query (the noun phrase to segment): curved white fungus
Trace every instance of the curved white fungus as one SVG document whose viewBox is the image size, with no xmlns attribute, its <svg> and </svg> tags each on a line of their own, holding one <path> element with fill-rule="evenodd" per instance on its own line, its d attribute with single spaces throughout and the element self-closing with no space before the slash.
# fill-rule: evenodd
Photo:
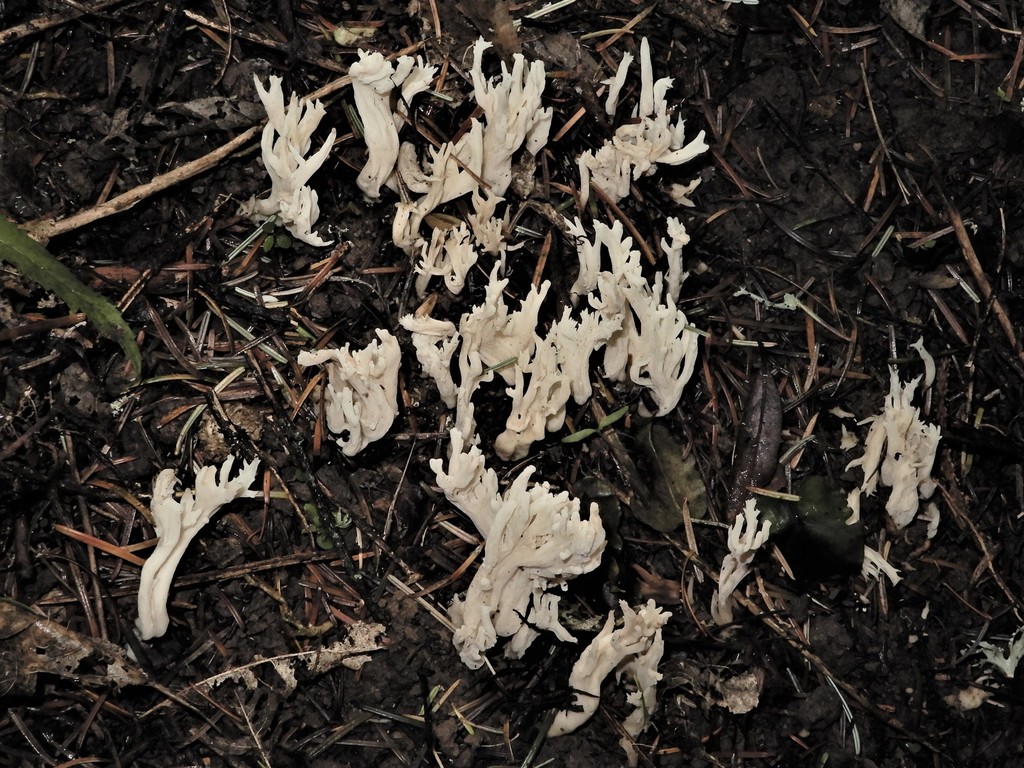
<svg viewBox="0 0 1024 768">
<path fill-rule="evenodd" d="M 229 455 L 218 472 L 215 466 L 205 466 L 197 471 L 195 489 L 184 491 L 179 502 L 174 499 L 173 490 L 178 481 L 175 471 L 169 468 L 160 472 L 155 480 L 150 510 L 159 543 L 143 565 L 137 598 L 139 615 L 136 623 L 137 633 L 141 639 L 146 640 L 165 635 L 169 622 L 167 604 L 171 585 L 177 568 L 191 541 L 221 507 L 237 498 L 259 496 L 261 493 L 247 490 L 255 479 L 259 464 L 258 458 L 245 463 L 236 478 L 229 478 L 234 462 L 234 456 Z"/>
<path fill-rule="evenodd" d="M 548 730 L 549 738 L 571 733 L 588 721 L 597 710 L 600 700 L 601 683 L 612 671 L 616 671 L 618 677 L 641 684 L 637 694 L 629 695 L 628 700 L 638 712 L 631 714 L 623 725 L 632 740 L 648 725 L 656 703 L 656 684 L 662 677 L 656 670 L 664 648 L 660 631 L 672 615 L 656 606 L 652 599 L 647 604 L 634 611 L 623 601 L 619 602 L 623 617 L 623 627 L 616 629 L 614 611 L 610 612 L 603 628 L 583 652 L 570 673 L 569 683 L 575 694 L 573 708 L 558 712 Z M 635 756 L 631 754 L 630 766 Z"/>
<path fill-rule="evenodd" d="M 357 179 L 357 184 L 368 200 L 378 200 L 381 187 L 392 173 L 399 158 L 399 129 L 406 119 L 405 109 L 412 97 L 428 88 L 437 67 L 428 67 L 421 60 L 406 56 L 398 57 L 397 67 L 380 53 L 358 50 L 359 59 L 349 69 L 356 107 L 359 114 L 368 151 L 368 159 Z M 397 115 L 391 109 L 392 91 L 400 86 L 399 111 Z"/>
</svg>

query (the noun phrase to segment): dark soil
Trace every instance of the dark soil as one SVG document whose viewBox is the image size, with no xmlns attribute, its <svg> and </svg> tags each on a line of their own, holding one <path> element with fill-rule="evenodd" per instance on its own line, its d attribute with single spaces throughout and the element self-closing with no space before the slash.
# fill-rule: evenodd
<svg viewBox="0 0 1024 768">
<path fill-rule="evenodd" d="M 1022 766 L 1022 686 L 981 661 L 979 641 L 1005 646 L 1024 621 L 1024 365 L 1019 338 L 1024 329 L 1022 11 L 1014 1 L 774 2 L 752 6 L 681 0 L 644 5 L 583 0 L 513 31 L 508 21 L 542 5 L 444 1 L 435 3 L 107 2 L 99 12 L 76 16 L 77 4 L 0 0 L 0 212 L 24 225 L 89 209 L 209 153 L 262 120 L 251 77 L 279 74 L 302 95 L 343 77 L 356 52 L 327 40 L 323 25 L 369 21 L 378 31 L 368 45 L 390 54 L 414 44 L 430 62 L 449 62 L 448 91 L 465 94 L 464 51 L 479 33 L 546 63 L 555 134 L 582 108 L 586 114 L 541 154 L 534 203 L 571 204 L 576 155 L 611 135 L 597 90 L 624 52 L 649 36 L 657 74 L 676 77 L 670 100 L 713 147 L 695 162 L 640 180 L 617 214 L 597 204 L 602 220 L 627 219 L 656 254 L 667 214 L 681 216 L 692 236 L 681 305 L 703 336 L 697 372 L 666 425 L 701 471 L 710 521 L 695 521 L 696 553 L 683 530 L 657 534 L 625 506 L 618 541 L 599 572 L 574 582 L 562 605 L 581 621 L 601 618 L 622 598 L 633 604 L 654 595 L 671 610 L 658 711 L 640 747 L 642 765 Z M 392 196 L 368 206 L 353 183 L 366 151 L 349 124 L 350 89 L 338 88 L 324 100 L 340 141 L 314 181 L 321 204 L 320 232 L 336 249 L 256 244 L 226 259 L 254 229 L 237 207 L 267 187 L 255 140 L 202 174 L 146 198 L 130 209 L 51 238 L 48 249 L 122 310 L 144 353 L 137 382 L 119 349 L 58 300 L 5 265 L 0 302 L 0 593 L 18 603 L 0 623 L 0 765 L 223 766 L 623 766 L 617 724 L 629 708 L 610 683 L 598 716 L 576 734 L 545 742 L 543 718 L 568 700 L 567 673 L 591 631 L 580 629 L 576 648 L 541 639 L 522 661 L 491 654 L 494 670 L 467 671 L 436 616 L 465 585 L 473 528 L 438 493 L 427 460 L 445 452 L 444 410 L 396 320 L 415 308 L 409 260 L 391 245 Z M 894 362 L 906 380 L 922 369 L 908 345 L 923 336 L 939 367 L 935 386 L 917 403 L 944 435 L 934 472 L 941 523 L 932 540 L 920 520 L 900 532 L 885 529 L 884 496 L 864 500 L 865 541 L 902 571 L 897 585 L 839 573 L 820 551 L 761 553 L 732 627 L 711 624 L 708 609 L 725 535 L 742 415 L 756 371 L 767 370 L 783 397 L 782 451 L 813 437 L 764 483 L 779 491 L 814 475 L 846 493 L 861 480 L 840 444 L 840 408 L 864 418 L 880 411 Z M 155 537 L 145 511 L 156 473 L 173 466 L 187 488 L 193 466 L 220 462 L 228 451 L 263 459 L 265 500 L 235 501 L 194 542 L 177 574 L 167 635 L 144 644 L 133 633 L 139 565 Z M 350 460 L 342 456 L 304 395 L 313 374 L 294 361 L 314 341 L 363 346 L 383 327 L 402 339 L 401 413 L 389 436 Z M 569 414 L 574 429 L 628 404 L 632 414 L 596 438 L 566 445 L 560 432 L 535 445 L 529 460 L 554 487 L 583 493 L 585 477 L 605 480 L 624 501 L 637 501 L 624 454 L 650 472 L 637 445 L 639 392 L 602 382 L 592 403 Z M 522 294 L 544 253 L 543 273 L 561 303 L 577 270 L 575 250 L 536 205 L 519 211 L 521 249 L 510 259 L 511 292 Z M 328 647 L 356 621 L 383 623 L 386 640 L 361 669 L 294 667 L 294 686 L 266 663 L 214 685 L 208 679 L 263 659 Z M 453 136 L 471 107 L 428 97 L 415 110 L 423 135 Z M 457 298 L 439 288 L 434 317 L 456 318 L 483 295 L 484 268 Z M 494 438 L 507 409 L 497 386 L 477 400 L 481 432 Z M 326 268 L 327 277 L 283 307 L 262 305 L 258 296 L 306 286 Z M 666 183 L 703 179 L 688 210 L 668 199 Z M 129 647 L 141 672 L 124 680 L 107 665 Z M 776 307 L 791 292 L 813 313 Z M 30 31 L 20 25 L 73 16 Z M 488 457 L 504 478 L 515 468 Z"/>
</svg>

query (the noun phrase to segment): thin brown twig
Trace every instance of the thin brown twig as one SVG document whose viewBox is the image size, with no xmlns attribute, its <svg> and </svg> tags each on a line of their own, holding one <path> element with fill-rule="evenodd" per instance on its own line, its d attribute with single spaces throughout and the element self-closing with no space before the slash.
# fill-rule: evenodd
<svg viewBox="0 0 1024 768">
<path fill-rule="evenodd" d="M 25 38 L 37 33 L 52 29 L 74 20 L 84 15 L 93 14 L 127 2 L 127 0 L 100 0 L 90 7 L 80 6 L 75 10 L 65 13 L 55 14 L 38 17 L 0 32 L 0 46 Z"/>
<path fill-rule="evenodd" d="M 24 231 L 36 240 L 44 245 L 53 237 L 71 232 L 108 216 L 128 210 L 143 200 L 181 182 L 189 179 L 213 168 L 224 159 L 243 147 L 262 131 L 262 126 L 254 126 L 206 155 L 165 173 L 102 204 L 81 211 L 61 220 L 51 218 L 37 219 L 23 225 Z"/>
<path fill-rule="evenodd" d="M 280 42 L 240 29 L 235 29 L 228 18 L 228 23 L 222 23 L 206 17 L 191 10 L 185 8 L 183 14 L 192 21 L 203 27 L 230 35 L 226 55 L 230 57 L 230 40 L 236 37 L 274 50 L 290 54 L 294 52 L 293 48 L 286 43 Z M 311 64 L 332 72 L 341 73 L 347 72 L 348 68 L 331 59 L 300 52 L 296 56 Z"/>
<path fill-rule="evenodd" d="M 950 202 L 945 200 L 946 210 L 965 259 L 984 299 L 991 302 L 992 310 L 1010 345 L 1020 360 L 1024 364 L 1024 352 L 1021 348 L 1014 326 L 1001 302 L 995 295 L 968 235 L 959 212 Z"/>
<path fill-rule="evenodd" d="M 60 220 L 45 218 L 27 222 L 23 227 L 30 237 L 45 245 L 59 234 L 65 234 L 98 220 L 124 211 L 174 185 L 212 169 L 223 160 L 237 152 L 264 129 L 262 125 L 255 125 L 218 147 L 212 152 L 156 177 L 99 206 L 92 207 Z M 345 75 L 310 93 L 305 99 L 312 100 L 326 97 L 350 84 L 353 79 Z M 388 59 L 418 51 L 423 44 L 417 43 L 394 53 Z"/>
</svg>

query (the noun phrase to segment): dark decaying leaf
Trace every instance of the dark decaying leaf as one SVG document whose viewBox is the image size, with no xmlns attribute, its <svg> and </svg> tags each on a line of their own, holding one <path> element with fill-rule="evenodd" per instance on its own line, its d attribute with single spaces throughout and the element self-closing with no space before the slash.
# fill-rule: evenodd
<svg viewBox="0 0 1024 768">
<path fill-rule="evenodd" d="M 832 486 L 827 478 L 816 475 L 805 478 L 795 486 L 794 491 L 801 498 L 796 502 L 764 497 L 758 497 L 757 504 L 762 513 L 761 522 L 772 521 L 770 540 L 779 547 L 798 579 L 811 580 L 858 572 L 863 561 L 864 541 L 863 526 L 858 522 L 847 525 L 850 513 L 845 494 Z"/>
<path fill-rule="evenodd" d="M 751 495 L 750 487 L 764 487 L 775 474 L 781 437 L 782 413 L 782 403 L 776 386 L 768 370 L 762 368 L 758 374 L 745 404 L 739 439 L 739 444 L 733 469 L 729 499 L 727 508 L 729 521 L 733 521 Z"/>
<path fill-rule="evenodd" d="M 699 519 L 706 516 L 707 507 L 706 490 L 693 453 L 685 451 L 683 446 L 664 425 L 648 422 L 638 431 L 637 442 L 643 460 L 645 486 L 638 489 L 631 508 L 634 516 L 642 522 L 658 531 L 667 532 L 674 530 L 683 524 L 683 504 L 688 503 L 691 517 Z"/>
<path fill-rule="evenodd" d="M 126 660 L 121 649 L 102 639 L 88 637 L 75 632 L 19 603 L 9 599 L 0 599 L 0 695 L 31 695 L 36 692 L 38 674 L 48 674 L 70 679 L 87 686 L 132 685 L 146 684 L 147 679 L 144 673 Z"/>
</svg>

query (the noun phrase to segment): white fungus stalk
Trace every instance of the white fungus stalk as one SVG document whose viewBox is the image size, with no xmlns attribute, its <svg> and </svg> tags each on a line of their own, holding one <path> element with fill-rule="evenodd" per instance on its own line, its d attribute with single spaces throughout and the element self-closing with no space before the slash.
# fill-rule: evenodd
<svg viewBox="0 0 1024 768">
<path fill-rule="evenodd" d="M 155 480 L 151 508 L 158 544 L 143 566 L 137 599 L 139 616 L 136 623 L 137 633 L 141 639 L 146 640 L 165 635 L 169 622 L 167 607 L 170 589 L 177 568 L 191 541 L 221 507 L 237 498 L 258 497 L 260 493 L 247 490 L 255 479 L 259 464 L 258 459 L 244 464 L 237 477 L 229 479 L 235 456 L 229 455 L 218 472 L 215 466 L 204 466 L 197 472 L 195 489 L 184 491 L 179 502 L 174 499 L 173 490 L 178 481 L 174 469 L 166 469 L 160 472 Z"/>
<path fill-rule="evenodd" d="M 513 369 L 514 383 L 506 391 L 512 400 L 512 409 L 506 423 L 506 428 L 495 440 L 494 447 L 498 456 L 507 461 L 520 459 L 526 456 L 532 443 L 543 438 L 546 432 L 560 430 L 564 423 L 567 403 L 571 395 L 570 379 L 563 372 L 558 364 L 558 351 L 550 339 L 536 337 L 532 355 L 525 351 L 521 353 Z M 529 376 L 529 384 L 524 383 Z"/>
<path fill-rule="evenodd" d="M 714 622 L 721 625 L 731 623 L 733 619 L 731 600 L 733 593 L 752 568 L 752 563 L 757 551 L 768 539 L 771 529 L 771 521 L 765 522 L 760 528 L 757 523 L 760 512 L 756 507 L 754 498 L 747 500 L 744 510 L 736 519 L 730 528 L 728 534 L 729 551 L 723 560 L 719 578 L 719 588 L 713 593 L 711 611 Z"/>
<path fill-rule="evenodd" d="M 608 94 L 605 105 L 605 111 L 610 116 L 614 115 L 618 105 L 619 95 L 627 77 L 629 68 L 634 58 L 632 54 L 628 52 L 624 52 L 615 75 L 611 78 L 601 82 L 609 87 Z"/>
<path fill-rule="evenodd" d="M 663 651 L 662 628 L 672 615 L 657 607 L 653 600 L 634 611 L 623 601 L 619 602 L 623 617 L 623 627 L 616 629 L 614 611 L 610 612 L 603 628 L 583 652 L 570 672 L 569 685 L 576 693 L 572 708 L 558 712 L 549 728 L 548 737 L 554 737 L 574 732 L 593 716 L 599 706 L 602 682 L 613 670 L 620 677 L 640 684 L 639 695 L 631 695 L 628 700 L 633 706 L 644 711 L 629 716 L 624 724 L 629 737 L 634 738 L 648 725 L 656 701 L 654 688 L 661 677 L 656 670 Z M 635 676 L 629 672 L 639 672 Z"/>
</svg>

